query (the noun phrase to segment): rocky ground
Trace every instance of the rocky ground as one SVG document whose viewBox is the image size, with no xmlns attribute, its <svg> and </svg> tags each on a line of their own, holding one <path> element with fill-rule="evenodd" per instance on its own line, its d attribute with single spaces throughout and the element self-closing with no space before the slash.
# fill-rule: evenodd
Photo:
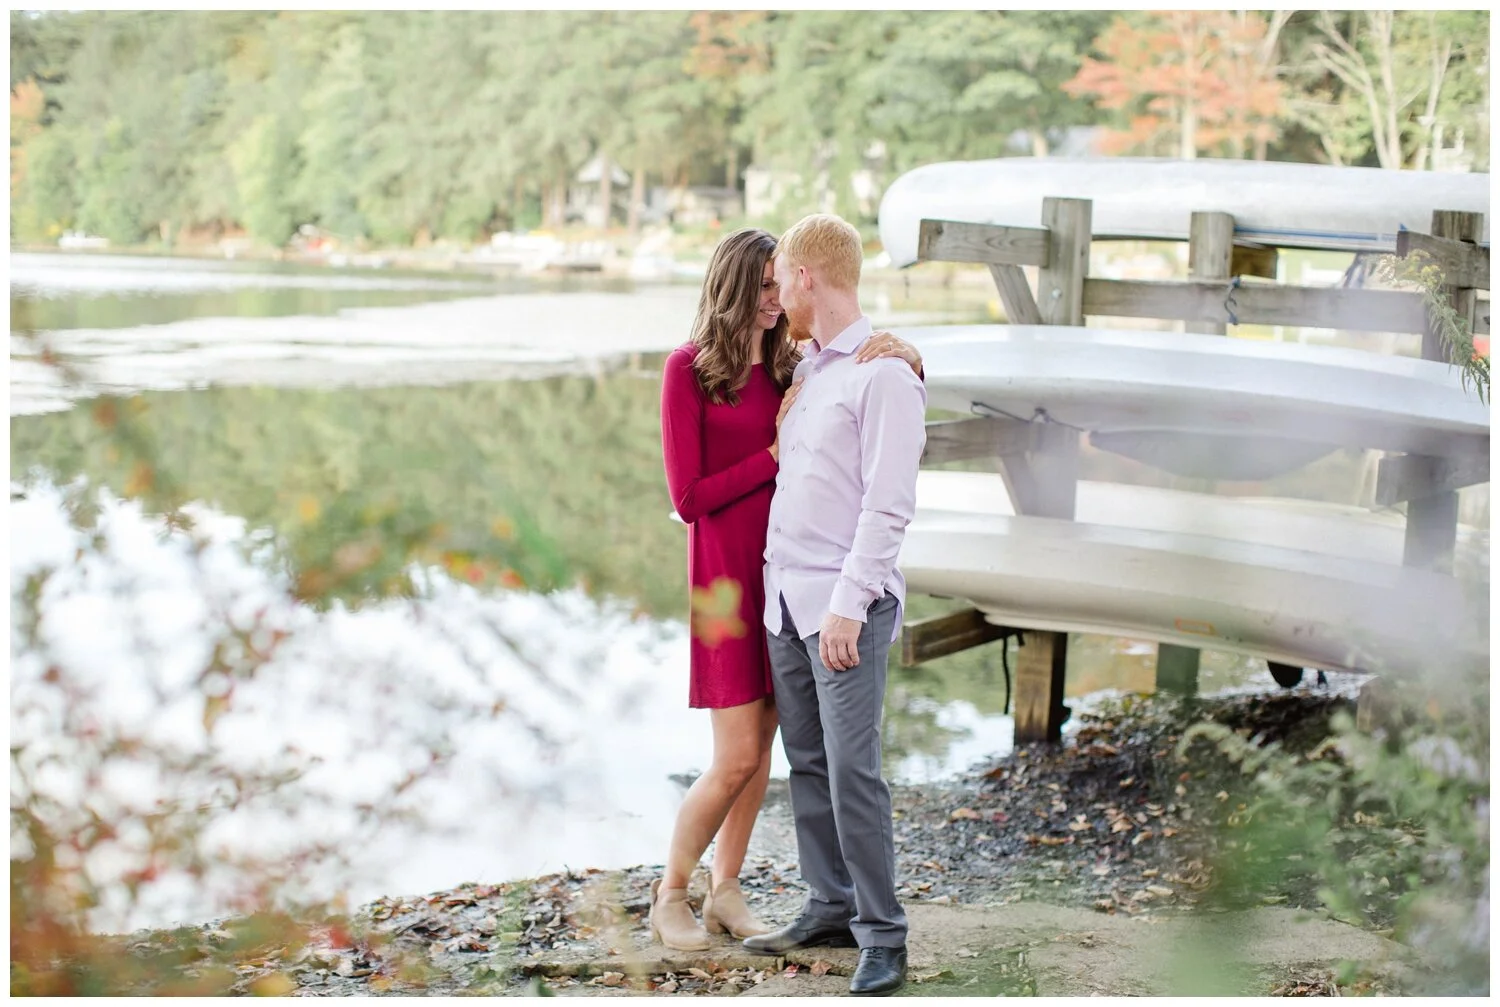
<svg viewBox="0 0 1500 1007">
<path fill-rule="evenodd" d="M 1328 715 L 1349 697 L 1304 689 L 1182 705 L 1174 700 L 1131 697 L 1088 716 L 1064 746 L 1029 746 L 949 784 L 894 788 L 899 885 L 912 922 L 912 993 L 1227 993 L 1320 995 L 1391 990 L 1398 947 L 1381 934 L 1330 921 L 1317 912 L 1316 880 L 1286 869 L 1253 891 L 1219 885 L 1215 865 L 1237 853 L 1235 825 L 1246 814 L 1247 786 L 1236 769 L 1195 748 L 1185 758 L 1176 751 L 1183 727 L 1195 719 L 1211 718 L 1245 735 L 1307 749 L 1325 735 Z M 705 953 L 677 954 L 652 944 L 644 922 L 655 866 L 620 871 L 587 871 L 504 884 L 476 884 L 423 896 L 380 899 L 345 922 L 292 942 L 246 921 L 130 938 L 130 951 L 140 960 L 168 956 L 192 979 L 217 969 L 235 992 L 303 995 L 706 994 L 783 995 L 844 993 L 855 953 L 826 950 L 774 959 L 748 955 L 727 938 Z M 802 902 L 785 783 L 770 792 L 742 883 L 752 909 L 771 925 L 791 920 Z M 1360 979 L 1335 976 L 1335 965 L 1348 959 L 1366 963 Z"/>
</svg>

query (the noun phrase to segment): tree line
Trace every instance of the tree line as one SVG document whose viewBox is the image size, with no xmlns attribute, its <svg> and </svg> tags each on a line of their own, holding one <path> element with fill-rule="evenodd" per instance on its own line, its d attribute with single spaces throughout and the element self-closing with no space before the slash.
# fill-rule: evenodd
<svg viewBox="0 0 1500 1007">
<path fill-rule="evenodd" d="M 789 219 L 819 204 L 818 178 L 840 212 L 868 221 L 872 210 L 855 196 L 857 175 L 882 186 L 910 167 L 938 160 L 1049 153 L 1083 127 L 1102 152 L 1137 155 L 1247 157 L 1419 169 L 1463 167 L 1488 171 L 1489 14 L 1481 11 L 1123 12 L 1051 11 L 59 12 L 11 12 L 12 241 L 46 241 L 71 228 L 132 244 L 238 232 L 280 246 L 304 223 L 359 242 L 399 245 L 562 223 L 564 198 L 581 166 L 597 156 L 622 166 L 630 180 L 631 227 L 648 186 L 742 185 L 743 169 L 754 164 L 796 178 L 778 211 Z M 605 171 L 599 197 L 609 206 L 611 175 Z"/>
</svg>

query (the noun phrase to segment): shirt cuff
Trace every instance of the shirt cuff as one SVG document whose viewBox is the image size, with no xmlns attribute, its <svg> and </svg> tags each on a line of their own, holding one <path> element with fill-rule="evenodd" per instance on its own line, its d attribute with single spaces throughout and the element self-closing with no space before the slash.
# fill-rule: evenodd
<svg viewBox="0 0 1500 1007">
<path fill-rule="evenodd" d="M 869 607 L 878 598 L 875 594 L 858 587 L 842 578 L 836 584 L 829 605 L 829 610 L 832 614 L 859 622 L 864 624 Z"/>
</svg>

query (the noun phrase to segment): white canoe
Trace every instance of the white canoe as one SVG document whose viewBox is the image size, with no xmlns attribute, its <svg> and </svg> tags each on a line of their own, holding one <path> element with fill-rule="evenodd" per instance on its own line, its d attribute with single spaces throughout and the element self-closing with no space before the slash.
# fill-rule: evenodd
<svg viewBox="0 0 1500 1007">
<path fill-rule="evenodd" d="M 1335 347 L 1205 337 L 1201 335 L 1056 326 L 977 325 L 904 328 L 897 333 L 922 350 L 929 406 L 957 412 L 1051 420 L 1104 436 L 1140 432 L 1225 438 L 1223 451 L 1234 452 L 1234 439 L 1264 442 L 1268 439 L 1305 444 L 1453 456 L 1488 453 L 1489 411 L 1476 395 L 1463 389 L 1458 370 L 1444 363 Z"/>
<path fill-rule="evenodd" d="M 1345 670 L 1417 669 L 1488 661 L 1486 643 L 1463 619 L 1465 603 L 1459 581 L 1439 574 L 1382 563 L 1183 533 L 1127 528 L 1043 518 L 951 513 L 921 514 L 907 529 L 899 563 L 910 591 L 970 601 L 996 624 L 1032 629 L 1120 636 L 1233 652 L 1295 666 Z"/>
<path fill-rule="evenodd" d="M 1146 158 L 1015 158 L 930 164 L 902 174 L 884 191 L 879 212 L 879 237 L 896 267 L 917 262 L 919 226 L 923 218 L 1034 227 L 1040 226 L 1042 202 L 1046 196 L 1091 199 L 1094 237 L 1186 240 L 1192 211 L 1219 211 L 1235 216 L 1237 238 L 1273 246 L 1354 251 L 1393 251 L 1401 229 L 1429 232 L 1434 209 L 1486 213 L 1483 242 L 1488 243 L 1489 174 L 1442 173 L 1275 162 L 1211 159 L 1189 161 Z"/>
</svg>

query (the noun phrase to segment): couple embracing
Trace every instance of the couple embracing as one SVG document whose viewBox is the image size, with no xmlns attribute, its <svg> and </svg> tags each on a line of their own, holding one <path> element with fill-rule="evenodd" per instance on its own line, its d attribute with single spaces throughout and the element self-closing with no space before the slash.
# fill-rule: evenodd
<svg viewBox="0 0 1500 1007">
<path fill-rule="evenodd" d="M 695 604 L 689 706 L 711 710 L 714 752 L 711 766 L 690 788 L 676 818 L 664 877 L 652 884 L 651 929 L 662 944 L 682 951 L 708 948 L 708 933 L 731 933 L 751 951 L 771 955 L 817 945 L 861 948 L 851 994 L 891 993 L 905 982 L 907 923 L 896 896 L 891 797 L 881 774 L 880 728 L 889 648 L 898 634 L 906 590 L 895 564 L 905 530 L 914 513 L 916 476 L 924 442 L 925 395 L 917 351 L 889 333 L 875 333 L 859 305 L 857 290 L 863 256 L 859 232 L 837 216 L 804 217 L 778 241 L 764 230 L 745 229 L 725 237 L 712 256 L 691 339 L 666 360 L 662 396 L 662 437 L 668 486 L 677 512 L 689 526 L 689 577 L 697 596 L 728 599 L 736 610 L 710 628 Z M 773 933 L 751 916 L 738 877 L 766 787 L 778 724 L 791 770 L 789 783 L 806 899 L 800 918 Z M 701 925 L 687 900 L 688 880 L 712 840 L 715 850 Z"/>
</svg>

